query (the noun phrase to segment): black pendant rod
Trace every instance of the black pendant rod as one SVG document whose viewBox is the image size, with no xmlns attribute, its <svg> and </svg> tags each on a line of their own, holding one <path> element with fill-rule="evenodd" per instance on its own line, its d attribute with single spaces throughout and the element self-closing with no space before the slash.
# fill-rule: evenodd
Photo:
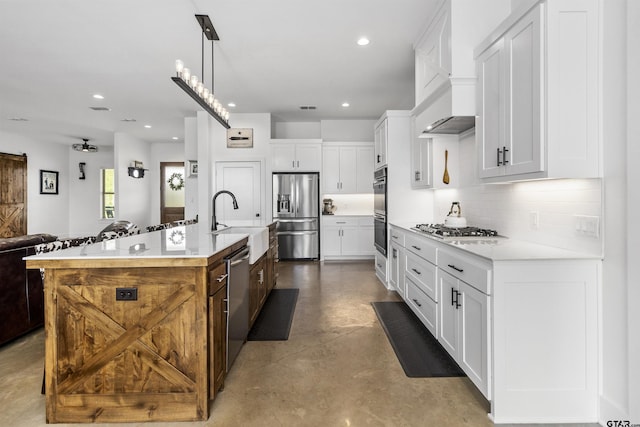
<svg viewBox="0 0 640 427">
<path fill-rule="evenodd" d="M 205 84 L 204 75 L 204 41 L 205 35 L 203 30 L 201 40 L 201 80 L 203 85 Z"/>
</svg>

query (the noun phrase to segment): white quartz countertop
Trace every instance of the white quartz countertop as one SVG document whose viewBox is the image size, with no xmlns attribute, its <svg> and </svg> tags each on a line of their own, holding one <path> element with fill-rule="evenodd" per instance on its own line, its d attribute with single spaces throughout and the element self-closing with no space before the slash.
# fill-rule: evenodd
<svg viewBox="0 0 640 427">
<path fill-rule="evenodd" d="M 410 230 L 415 224 L 398 223 L 390 225 L 402 228 L 405 232 L 409 232 L 429 239 L 443 245 L 445 249 L 448 245 L 448 247 L 456 248 L 492 261 L 546 260 L 563 259 L 601 259 L 602 257 L 598 255 L 567 250 L 535 243 L 504 237 L 493 237 L 479 238 L 475 237 L 451 238 L 440 239 L 415 230 Z"/>
<path fill-rule="evenodd" d="M 32 256 L 25 258 L 31 260 L 38 260 L 117 259 L 181 258 L 208 258 L 228 248 L 248 236 L 248 234 L 236 233 L 213 234 L 202 224 L 189 225 L 108 240 L 84 246 L 79 246 Z"/>
</svg>

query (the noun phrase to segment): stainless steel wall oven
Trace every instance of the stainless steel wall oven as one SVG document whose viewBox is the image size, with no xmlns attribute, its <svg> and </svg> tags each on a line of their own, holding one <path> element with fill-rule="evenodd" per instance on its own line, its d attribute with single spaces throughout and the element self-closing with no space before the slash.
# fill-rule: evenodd
<svg viewBox="0 0 640 427">
<path fill-rule="evenodd" d="M 387 252 L 387 219 L 386 215 L 387 211 L 387 168 L 383 168 L 374 172 L 374 182 L 373 186 L 374 190 L 374 243 L 377 250 L 381 253 L 386 256 Z"/>
</svg>

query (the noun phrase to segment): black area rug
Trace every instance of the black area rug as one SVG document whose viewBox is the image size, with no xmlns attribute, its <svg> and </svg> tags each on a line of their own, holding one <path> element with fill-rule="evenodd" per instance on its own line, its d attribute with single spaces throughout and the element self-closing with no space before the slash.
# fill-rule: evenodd
<svg viewBox="0 0 640 427">
<path fill-rule="evenodd" d="M 265 302 L 263 307 L 247 337 L 247 341 L 269 341 L 286 340 L 288 339 L 297 300 L 299 289 L 273 289 Z"/>
<path fill-rule="evenodd" d="M 421 378 L 428 377 L 454 377 L 465 376 L 463 371 L 441 345 L 426 328 L 419 319 L 404 302 L 371 302 L 372 305 L 407 377 Z"/>
</svg>

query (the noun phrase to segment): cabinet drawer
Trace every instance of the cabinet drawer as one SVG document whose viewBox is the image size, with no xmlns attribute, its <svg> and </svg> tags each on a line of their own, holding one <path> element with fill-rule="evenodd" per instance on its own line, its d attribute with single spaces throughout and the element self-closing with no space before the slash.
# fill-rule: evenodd
<svg viewBox="0 0 640 427">
<path fill-rule="evenodd" d="M 214 295 L 220 288 L 224 287 L 227 283 L 226 265 L 224 262 L 209 271 L 209 295 Z"/>
<path fill-rule="evenodd" d="M 387 260 L 385 256 L 380 253 L 381 252 L 375 251 L 375 267 L 378 277 L 380 277 L 382 281 L 386 284 L 387 278 Z"/>
<path fill-rule="evenodd" d="M 352 226 L 357 227 L 359 224 L 359 218 L 355 217 L 345 217 L 325 215 L 322 219 L 323 224 L 327 226 Z"/>
<path fill-rule="evenodd" d="M 389 237 L 391 242 L 395 242 L 401 246 L 405 247 L 405 234 L 401 229 L 397 227 L 391 226 L 390 230 L 390 234 Z"/>
<path fill-rule="evenodd" d="M 491 265 L 469 257 L 441 250 L 438 256 L 439 260 L 438 267 L 444 271 L 467 283 L 487 295 L 491 294 L 490 281 Z"/>
<path fill-rule="evenodd" d="M 406 300 L 408 305 L 416 314 L 431 333 L 435 337 L 437 338 L 437 318 L 437 305 L 435 301 L 422 292 L 418 285 L 409 278 L 407 278 L 406 283 L 407 289 Z"/>
<path fill-rule="evenodd" d="M 437 296 L 436 273 L 437 267 L 410 252 L 407 252 L 406 257 L 406 264 L 405 275 L 410 276 L 417 286 L 418 285 L 425 294 L 435 301 L 437 301 Z"/>
<path fill-rule="evenodd" d="M 407 233 L 405 236 L 405 247 L 410 251 L 433 264 L 437 264 L 437 248 L 435 243 L 429 241 L 427 238 L 423 237 L 417 236 L 413 233 Z"/>
</svg>

